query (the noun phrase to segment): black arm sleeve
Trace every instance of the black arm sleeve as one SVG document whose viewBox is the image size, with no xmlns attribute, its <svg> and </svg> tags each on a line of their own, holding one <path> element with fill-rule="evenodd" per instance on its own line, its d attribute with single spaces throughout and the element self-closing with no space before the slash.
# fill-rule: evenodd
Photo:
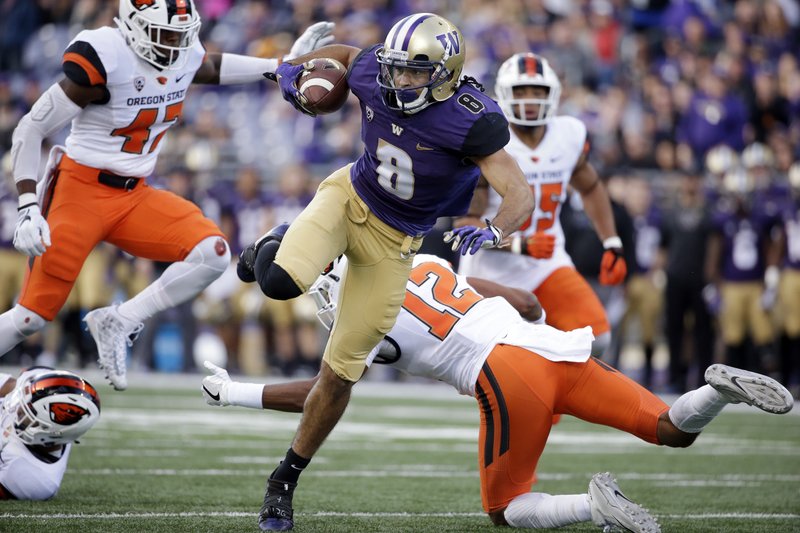
<svg viewBox="0 0 800 533">
<path fill-rule="evenodd" d="M 501 113 L 492 112 L 483 115 L 475 121 L 466 136 L 462 148 L 462 153 L 467 156 L 475 156 L 479 157 L 491 155 L 504 147 L 510 139 L 510 134 L 507 121 Z"/>
</svg>

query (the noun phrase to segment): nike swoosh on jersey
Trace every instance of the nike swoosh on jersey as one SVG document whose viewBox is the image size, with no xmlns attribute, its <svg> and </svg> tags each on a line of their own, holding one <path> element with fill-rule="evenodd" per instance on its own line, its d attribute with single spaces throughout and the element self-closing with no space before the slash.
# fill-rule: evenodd
<svg viewBox="0 0 800 533">
<path fill-rule="evenodd" d="M 220 400 L 220 395 L 219 393 L 215 395 L 213 394 L 203 385 L 202 387 L 204 391 L 208 394 L 208 396 L 212 398 L 213 400 L 218 401 Z"/>
<path fill-rule="evenodd" d="M 419 151 L 431 151 L 436 150 L 433 148 L 424 146 L 419 143 L 417 143 L 416 148 Z"/>
<path fill-rule="evenodd" d="M 178 77 L 176 77 L 176 82 L 180 82 L 186 75 L 186 73 L 184 73 L 184 74 Z"/>
</svg>

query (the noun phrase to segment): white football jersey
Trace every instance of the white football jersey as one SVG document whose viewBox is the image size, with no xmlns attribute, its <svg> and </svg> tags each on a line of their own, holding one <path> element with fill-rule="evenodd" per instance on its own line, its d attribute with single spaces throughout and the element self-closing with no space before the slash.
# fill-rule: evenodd
<svg viewBox="0 0 800 533">
<path fill-rule="evenodd" d="M 87 78 L 101 83 L 105 78 L 108 102 L 100 104 L 88 104 L 73 121 L 70 133 L 66 141 L 67 155 L 81 164 L 108 171 L 122 176 L 145 177 L 153 172 L 162 144 L 162 136 L 179 119 L 187 90 L 205 56 L 204 49 L 199 40 L 189 52 L 190 56 L 182 69 L 160 71 L 141 59 L 130 49 L 118 28 L 103 27 L 95 30 L 84 30 L 77 35 L 64 54 L 64 61 L 85 69 Z"/>
<path fill-rule="evenodd" d="M 13 429 L 11 419 L 4 419 L 2 407 L 3 398 L 0 398 L 0 484 L 17 499 L 24 500 L 45 500 L 54 497 L 59 489 L 66 470 L 72 444 L 65 445 L 60 455 L 51 462 L 38 457 L 19 439 Z M 11 376 L 0 373 L 0 386 Z M 31 372 L 48 372 L 48 369 L 36 369 Z"/>
<path fill-rule="evenodd" d="M 406 289 L 406 297 L 396 323 L 383 342 L 369 355 L 368 364 L 376 360 L 390 364 L 412 375 L 431 378 L 450 384 L 462 394 L 473 396 L 476 382 L 483 364 L 497 344 L 508 344 L 523 347 L 551 360 L 580 362 L 588 360 L 593 336 L 589 327 L 566 333 L 549 326 L 529 323 L 502 297 L 485 298 L 469 285 L 466 278 L 455 273 L 447 261 L 431 255 L 417 255 Z"/>
<path fill-rule="evenodd" d="M 580 120 L 567 116 L 557 116 L 548 121 L 545 135 L 534 150 L 523 143 L 512 129 L 510 141 L 505 148 L 517 162 L 533 192 L 535 200 L 535 208 L 529 220 L 525 222 L 516 234 L 526 237 L 538 231 L 555 235 L 555 251 L 550 259 L 539 259 L 488 249 L 464 257 L 460 264 L 459 272 L 466 275 L 486 278 L 505 285 L 533 291 L 555 270 L 564 266 L 574 266 L 564 247 L 564 234 L 559 219 L 561 208 L 567 196 L 567 188 L 577 163 L 584 152 L 587 139 L 586 127 Z M 498 211 L 502 197 L 490 187 L 487 210 L 483 217 L 492 219 Z"/>
</svg>

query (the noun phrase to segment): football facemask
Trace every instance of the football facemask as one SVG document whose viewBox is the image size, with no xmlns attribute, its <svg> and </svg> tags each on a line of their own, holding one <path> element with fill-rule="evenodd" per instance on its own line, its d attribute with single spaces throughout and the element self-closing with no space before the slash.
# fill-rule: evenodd
<svg viewBox="0 0 800 533">
<path fill-rule="evenodd" d="M 466 50 L 463 37 L 457 27 L 442 17 L 429 13 L 421 13 L 406 17 L 394 25 L 389 32 L 382 48 L 375 52 L 381 68 L 376 82 L 380 85 L 384 101 L 389 108 L 413 115 L 436 102 L 444 101 L 455 93 L 464 64 Z"/>
<path fill-rule="evenodd" d="M 193 0 L 120 0 L 119 17 L 115 21 L 130 47 L 138 56 L 158 69 L 178 69 L 183 67 L 188 59 L 187 51 L 192 48 L 197 41 L 201 22 Z"/>
<path fill-rule="evenodd" d="M 560 98 L 561 86 L 557 76 L 546 59 L 533 53 L 519 53 L 506 60 L 501 66 L 498 72 L 495 89 L 497 100 L 507 119 L 511 123 L 524 126 L 538 126 L 546 123 L 551 117 L 555 116 Z M 526 86 L 544 87 L 547 91 L 547 96 L 543 98 L 518 98 L 514 96 L 514 88 Z M 527 106 L 538 106 L 538 111 L 532 119 L 527 112 Z"/>
<path fill-rule="evenodd" d="M 332 268 L 327 272 L 319 276 L 309 289 L 308 294 L 311 296 L 318 308 L 317 315 L 318 319 L 327 330 L 331 330 L 334 322 L 341 283 L 346 273 L 347 261 L 346 256 L 341 256 L 332 263 Z"/>
<path fill-rule="evenodd" d="M 34 446 L 54 446 L 73 442 L 89 430 L 100 417 L 100 402 L 96 390 L 87 382 L 75 374 L 67 371 L 46 370 L 34 373 L 23 373 L 16 386 L 3 403 L 4 418 L 12 420 L 14 431 L 24 444 Z"/>
</svg>

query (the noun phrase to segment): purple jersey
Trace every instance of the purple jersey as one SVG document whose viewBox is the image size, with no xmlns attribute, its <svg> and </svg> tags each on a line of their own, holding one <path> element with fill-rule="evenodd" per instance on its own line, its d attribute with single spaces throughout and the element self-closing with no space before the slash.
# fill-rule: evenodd
<svg viewBox="0 0 800 533">
<path fill-rule="evenodd" d="M 634 225 L 635 247 L 635 260 L 634 271 L 637 273 L 646 273 L 651 269 L 661 244 L 661 214 L 655 207 L 651 207 L 646 214 L 642 216 L 638 216 L 633 219 Z"/>
<path fill-rule="evenodd" d="M 759 281 L 764 277 L 765 265 L 764 248 L 769 237 L 769 233 L 775 222 L 774 216 L 764 209 L 764 205 L 755 204 L 745 216 L 728 209 L 718 211 L 714 218 L 714 228 L 722 235 L 722 279 L 729 281 Z"/>
<path fill-rule="evenodd" d="M 380 44 L 362 51 L 349 67 L 348 80 L 350 89 L 359 99 L 362 112 L 362 139 L 366 150 L 351 168 L 351 178 L 355 189 L 373 213 L 385 223 L 412 236 L 424 235 L 430 231 L 438 217 L 462 215 L 466 212 L 480 173 L 479 168 L 466 158 L 486 156 L 495 153 L 506 145 L 510 137 L 507 122 L 496 102 L 468 83 L 462 83 L 454 95 L 442 102 L 436 103 L 415 114 L 407 115 L 391 110 L 385 105 L 377 79 L 379 67 L 375 53 Z"/>
</svg>

